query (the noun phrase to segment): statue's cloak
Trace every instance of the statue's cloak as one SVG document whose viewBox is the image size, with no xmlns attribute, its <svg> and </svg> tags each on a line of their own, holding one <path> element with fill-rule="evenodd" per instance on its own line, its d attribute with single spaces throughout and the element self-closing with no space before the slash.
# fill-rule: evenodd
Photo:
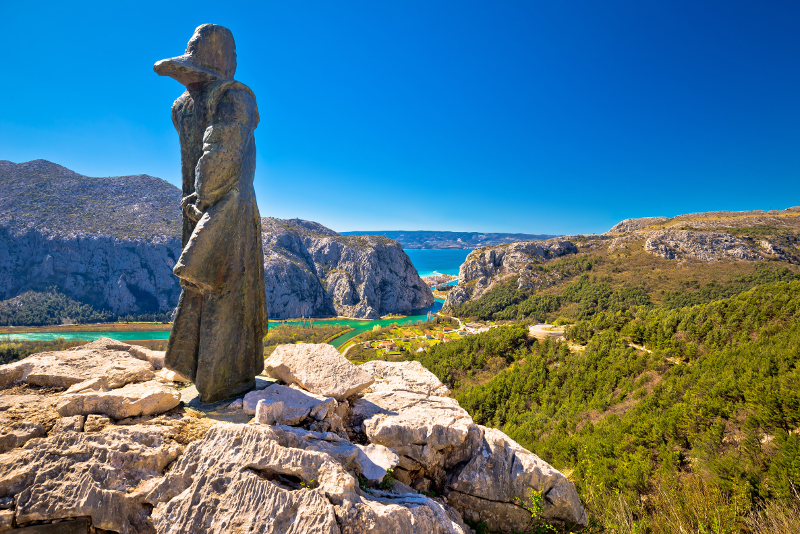
<svg viewBox="0 0 800 534">
<path fill-rule="evenodd" d="M 259 121 L 255 97 L 249 88 L 237 81 L 219 81 L 206 84 L 197 91 L 184 93 L 173 105 L 173 121 L 180 137 L 185 196 L 197 193 L 196 206 L 203 214 L 196 224 L 185 216 L 183 234 L 183 251 L 174 269 L 183 287 L 166 355 L 165 366 L 192 380 L 196 385 L 202 402 L 212 402 L 240 394 L 253 386 L 255 376 L 263 371 L 263 339 L 267 331 L 267 319 L 260 217 L 253 187 L 256 151 L 253 132 Z"/>
</svg>

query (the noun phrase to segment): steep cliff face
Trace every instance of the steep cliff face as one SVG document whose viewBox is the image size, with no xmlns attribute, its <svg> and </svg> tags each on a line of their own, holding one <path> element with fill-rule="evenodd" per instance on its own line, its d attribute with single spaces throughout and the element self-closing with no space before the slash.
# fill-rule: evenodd
<svg viewBox="0 0 800 534">
<path fill-rule="evenodd" d="M 53 287 L 71 298 L 118 315 L 168 313 L 176 306 L 181 287 L 171 270 L 180 255 L 180 190 L 163 180 L 145 175 L 104 178 L 88 178 L 48 161 L 38 160 L 20 164 L 0 160 L 0 303 L 30 291 L 46 291 Z M 308 221 L 285 221 L 263 218 L 266 284 L 271 318 L 345 315 L 360 318 L 376 318 L 389 313 L 403 313 L 431 306 L 434 298 L 397 242 L 380 236 L 343 237 L 322 225 Z"/>
<path fill-rule="evenodd" d="M 270 317 L 278 319 L 305 316 L 328 316 L 337 315 L 373 319 L 389 313 L 406 313 L 431 306 L 434 302 L 432 294 L 420 277 L 400 245 L 396 241 L 379 236 L 343 236 L 317 223 L 297 219 L 291 220 L 263 218 L 262 225 L 265 260 L 265 280 Z"/>
<path fill-rule="evenodd" d="M 511 275 L 518 275 L 520 288 L 536 283 L 537 274 L 530 270 L 531 265 L 578 252 L 577 248 L 570 240 L 555 239 L 547 241 L 526 241 L 478 249 L 469 254 L 459 270 L 459 285 L 448 293 L 445 306 L 453 306 L 478 298 L 489 289 L 496 281 Z"/>
<path fill-rule="evenodd" d="M 43 159 L 20 164 L 0 160 L 0 300 L 10 299 L 27 291 L 42 291 L 55 286 L 59 291 L 96 308 L 111 310 L 114 314 L 169 313 L 175 305 L 181 288 L 171 270 L 180 253 L 178 230 L 180 226 L 180 193 L 177 188 L 160 179 L 145 175 L 104 178 L 87 178 Z"/>
</svg>

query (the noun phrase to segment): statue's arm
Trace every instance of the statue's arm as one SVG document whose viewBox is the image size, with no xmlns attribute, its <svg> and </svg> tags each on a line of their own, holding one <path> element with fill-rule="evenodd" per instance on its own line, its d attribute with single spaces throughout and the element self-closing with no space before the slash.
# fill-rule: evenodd
<svg viewBox="0 0 800 534">
<path fill-rule="evenodd" d="M 202 212 L 212 206 L 226 194 L 239 178 L 240 170 L 245 151 L 256 124 L 256 106 L 251 93 L 245 90 L 230 89 L 223 96 L 213 117 L 213 122 L 205 132 L 203 142 L 203 154 L 199 160 L 195 170 L 195 186 L 197 194 L 196 206 Z"/>
</svg>

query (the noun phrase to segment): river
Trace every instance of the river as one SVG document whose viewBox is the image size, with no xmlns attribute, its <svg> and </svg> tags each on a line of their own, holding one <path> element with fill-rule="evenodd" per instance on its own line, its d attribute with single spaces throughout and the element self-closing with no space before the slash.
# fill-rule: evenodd
<svg viewBox="0 0 800 534">
<path fill-rule="evenodd" d="M 332 340 L 330 344 L 337 348 L 353 337 L 378 325 L 382 327 L 395 323 L 408 324 L 425 321 L 428 313 L 436 313 L 442 308 L 443 300 L 437 298 L 435 304 L 430 308 L 418 311 L 413 315 L 398 319 L 366 320 L 342 319 L 317 319 L 301 321 L 270 321 L 270 325 L 290 324 L 345 325 L 354 329 Z M 165 340 L 169 338 L 169 330 L 160 330 L 156 331 L 112 332 L 85 331 L 81 332 L 44 332 L 9 334 L 0 334 L 0 342 L 6 340 L 51 340 L 62 338 L 69 340 L 83 340 L 92 341 L 104 337 L 122 341 L 145 340 Z M 430 276 L 435 271 L 441 274 L 458 275 L 459 269 L 470 250 L 466 249 L 409 249 L 405 251 L 421 276 Z"/>
</svg>

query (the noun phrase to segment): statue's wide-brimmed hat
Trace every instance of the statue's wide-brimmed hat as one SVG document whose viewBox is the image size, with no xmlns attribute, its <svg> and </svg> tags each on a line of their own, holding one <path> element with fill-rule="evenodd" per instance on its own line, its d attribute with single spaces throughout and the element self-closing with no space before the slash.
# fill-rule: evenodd
<svg viewBox="0 0 800 534">
<path fill-rule="evenodd" d="M 233 79 L 236 68 L 236 57 L 235 44 L 232 33 L 229 29 L 222 26 L 211 24 L 203 24 L 196 29 L 188 44 L 184 55 L 158 61 L 154 66 L 155 72 L 163 76 L 169 76 L 185 85 L 196 82 L 202 82 Z"/>
</svg>

